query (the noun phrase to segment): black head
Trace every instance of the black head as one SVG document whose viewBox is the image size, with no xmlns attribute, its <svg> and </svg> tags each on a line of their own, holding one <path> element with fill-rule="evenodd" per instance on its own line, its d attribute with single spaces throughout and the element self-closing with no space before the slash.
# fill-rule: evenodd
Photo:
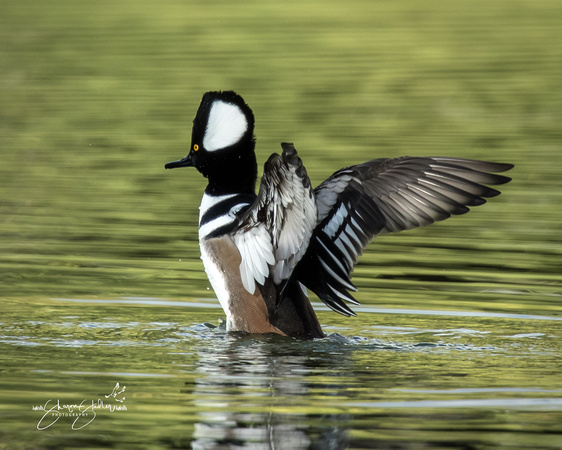
<svg viewBox="0 0 562 450">
<path fill-rule="evenodd" d="M 193 124 L 191 144 L 189 154 L 183 159 L 165 164 L 165 168 L 186 167 L 192 166 L 209 179 L 209 188 L 216 191 L 229 190 L 245 191 L 250 189 L 254 192 L 257 170 L 255 154 L 254 125 L 254 117 L 252 112 L 241 96 L 232 91 L 217 91 L 204 94 Z"/>
</svg>

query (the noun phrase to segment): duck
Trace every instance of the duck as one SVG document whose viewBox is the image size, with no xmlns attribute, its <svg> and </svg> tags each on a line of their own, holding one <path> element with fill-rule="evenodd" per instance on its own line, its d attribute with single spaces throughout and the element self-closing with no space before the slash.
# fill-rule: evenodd
<svg viewBox="0 0 562 450">
<path fill-rule="evenodd" d="M 379 158 L 338 170 L 313 189 L 305 167 L 292 143 L 281 143 L 282 154 L 273 153 L 265 163 L 258 192 L 256 186 L 258 176 L 254 130 L 255 115 L 242 97 L 232 90 L 205 92 L 193 121 L 190 149 L 186 157 L 165 164 L 165 168 L 195 167 L 207 180 L 199 210 L 198 235 L 202 261 L 209 280 L 226 316 L 226 330 L 257 334 L 271 333 L 306 340 L 326 337 L 309 299 L 309 290 L 335 312 L 347 316 L 356 315 L 349 305 L 359 305 L 350 292 L 358 291 L 350 278 L 361 253 L 374 237 L 424 226 L 464 213 L 501 193 L 491 186 L 506 184 L 511 178 L 498 174 L 514 168 L 512 164 L 448 157 L 413 157 Z"/>
</svg>

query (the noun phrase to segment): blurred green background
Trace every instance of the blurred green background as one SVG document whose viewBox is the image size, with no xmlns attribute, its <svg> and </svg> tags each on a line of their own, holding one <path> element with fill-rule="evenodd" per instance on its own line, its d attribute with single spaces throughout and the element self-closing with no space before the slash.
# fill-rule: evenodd
<svg viewBox="0 0 562 450">
<path fill-rule="evenodd" d="M 558 313 L 562 263 L 562 153 L 562 3 L 558 1 L 345 1 L 245 1 L 44 1 L 0 2 L 0 291 L 3 297 L 17 298 L 146 296 L 176 298 L 214 297 L 199 259 L 197 228 L 198 205 L 206 182 L 195 170 L 164 172 L 164 163 L 186 155 L 191 123 L 203 92 L 230 88 L 240 93 L 255 111 L 259 168 L 282 141 L 295 142 L 315 186 L 339 168 L 377 157 L 444 155 L 515 163 L 512 183 L 502 188 L 503 195 L 466 216 L 429 228 L 375 240 L 357 267 L 355 281 L 361 289 L 358 300 L 396 306 L 410 306 L 402 289 L 416 290 L 440 280 L 460 291 L 491 288 L 533 293 L 524 306 L 516 295 L 489 305 L 487 296 L 479 299 L 476 308 L 513 309 Z"/>
</svg>

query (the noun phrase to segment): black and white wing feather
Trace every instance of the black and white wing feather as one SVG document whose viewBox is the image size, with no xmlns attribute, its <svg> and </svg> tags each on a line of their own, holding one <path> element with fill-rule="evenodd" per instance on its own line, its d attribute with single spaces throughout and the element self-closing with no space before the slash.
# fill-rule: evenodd
<svg viewBox="0 0 562 450">
<path fill-rule="evenodd" d="M 350 280 L 351 272 L 366 245 L 378 234 L 396 232 L 430 224 L 469 211 L 468 206 L 477 206 L 486 202 L 485 198 L 494 197 L 501 192 L 486 186 L 508 183 L 510 178 L 492 173 L 509 170 L 513 165 L 454 158 L 434 157 L 403 157 L 392 159 L 378 159 L 339 170 L 314 190 L 318 211 L 318 224 L 314 231 L 307 253 L 295 271 L 295 277 L 320 297 L 330 307 L 343 315 L 355 315 L 343 301 L 358 304 L 348 292 L 356 290 Z"/>
<path fill-rule="evenodd" d="M 292 144 L 282 144 L 283 151 L 282 155 L 274 154 L 266 162 L 258 196 L 253 205 L 240 216 L 240 228 L 232 236 L 241 256 L 240 272 L 244 286 L 249 293 L 254 293 L 256 282 L 263 285 L 267 277 L 272 276 L 274 283 L 279 286 L 290 277 L 294 269 L 305 253 L 317 221 L 317 212 L 314 194 L 306 171 Z"/>
</svg>

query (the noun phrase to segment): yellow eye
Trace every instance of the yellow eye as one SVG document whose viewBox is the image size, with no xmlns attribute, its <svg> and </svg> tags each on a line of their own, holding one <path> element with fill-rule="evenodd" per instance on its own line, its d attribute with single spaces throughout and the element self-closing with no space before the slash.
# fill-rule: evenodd
<svg viewBox="0 0 562 450">
<path fill-rule="evenodd" d="M 198 144 L 194 144 L 193 149 L 194 151 L 198 151 L 199 150 L 199 146 Z"/>
</svg>

